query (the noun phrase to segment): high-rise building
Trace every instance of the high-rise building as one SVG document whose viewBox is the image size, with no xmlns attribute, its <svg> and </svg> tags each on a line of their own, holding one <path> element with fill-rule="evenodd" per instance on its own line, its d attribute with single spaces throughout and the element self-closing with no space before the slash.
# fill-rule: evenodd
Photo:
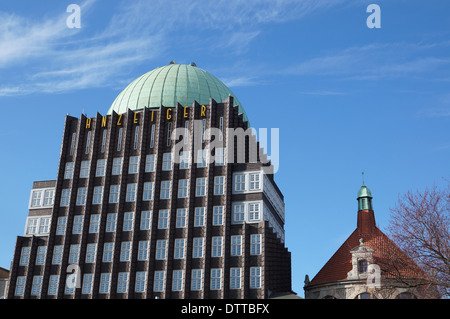
<svg viewBox="0 0 450 319">
<path fill-rule="evenodd" d="M 17 237 L 7 298 L 268 298 L 274 293 L 291 291 L 291 256 L 284 243 L 284 198 L 273 178 L 273 168 L 249 129 L 247 114 L 232 92 L 219 80 L 194 64 L 183 65 L 172 63 L 148 72 L 131 83 L 118 95 L 106 115 L 73 117 L 66 116 L 56 180 L 33 182 L 24 236 Z"/>
</svg>

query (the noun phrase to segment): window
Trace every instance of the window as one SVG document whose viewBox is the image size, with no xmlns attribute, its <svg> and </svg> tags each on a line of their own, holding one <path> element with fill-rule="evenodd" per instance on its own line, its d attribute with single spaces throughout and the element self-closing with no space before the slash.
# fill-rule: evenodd
<svg viewBox="0 0 450 319">
<path fill-rule="evenodd" d="M 20 266 L 26 266 L 28 265 L 31 249 L 31 247 L 23 247 L 21 251 L 21 255 L 19 263 Z"/>
<path fill-rule="evenodd" d="M 180 160 L 179 169 L 189 169 L 190 163 L 190 151 L 181 151 L 180 154 Z"/>
<path fill-rule="evenodd" d="M 223 237 L 219 236 L 214 236 L 213 235 L 212 240 L 211 257 L 222 257 L 223 243 Z"/>
<path fill-rule="evenodd" d="M 49 189 L 44 191 L 44 197 L 43 206 L 52 206 L 54 202 L 54 193 L 55 193 L 54 189 Z"/>
<path fill-rule="evenodd" d="M 261 267 L 250 267 L 250 288 L 252 289 L 261 288 Z"/>
<path fill-rule="evenodd" d="M 27 221 L 26 234 L 29 235 L 36 234 L 38 229 L 39 219 L 40 218 L 28 218 Z"/>
<path fill-rule="evenodd" d="M 131 231 L 133 230 L 134 218 L 134 212 L 126 212 L 124 215 L 123 227 L 123 231 Z"/>
<path fill-rule="evenodd" d="M 367 260 L 363 259 L 358 261 L 358 273 L 363 274 L 363 273 L 367 273 L 368 269 L 368 264 Z"/>
<path fill-rule="evenodd" d="M 41 217 L 40 219 L 39 228 L 39 234 L 45 234 L 49 233 L 50 222 L 51 218 L 50 217 L 46 218 Z"/>
<path fill-rule="evenodd" d="M 95 186 L 94 189 L 93 193 L 93 197 L 92 204 L 97 205 L 102 203 L 103 195 L 103 186 Z"/>
<path fill-rule="evenodd" d="M 32 192 L 31 207 L 37 207 L 41 206 L 41 203 L 42 191 L 38 190 L 40 191 L 34 191 Z"/>
<path fill-rule="evenodd" d="M 201 177 L 196 179 L 196 197 L 206 196 L 206 177 Z"/>
<path fill-rule="evenodd" d="M 206 142 L 205 141 L 206 136 L 204 135 L 206 135 L 205 130 L 206 132 L 206 119 L 202 119 L 202 143 Z"/>
<path fill-rule="evenodd" d="M 123 128 L 121 128 L 123 127 L 119 128 L 118 137 L 117 147 L 117 151 L 120 151 L 121 149 L 122 144 Z"/>
<path fill-rule="evenodd" d="M 224 119 L 225 118 L 221 117 L 219 119 L 219 131 L 220 129 L 219 137 L 219 141 L 222 141 L 223 139 L 223 131 L 224 123 Z"/>
<path fill-rule="evenodd" d="M 139 141 L 139 126 L 136 126 L 135 129 L 134 142 L 133 146 L 135 151 L 137 149 Z"/>
<path fill-rule="evenodd" d="M 26 277 L 24 276 L 18 276 L 16 282 L 15 296 L 23 296 L 25 287 Z"/>
<path fill-rule="evenodd" d="M 118 203 L 119 201 L 119 197 L 120 185 L 112 185 L 110 186 L 109 203 Z"/>
<path fill-rule="evenodd" d="M 149 242 L 150 241 L 139 241 L 138 246 L 138 253 L 137 260 L 140 261 L 148 260 Z"/>
<path fill-rule="evenodd" d="M 105 176 L 106 166 L 106 159 L 99 159 L 97 160 L 96 175 L 94 176 L 99 177 Z"/>
<path fill-rule="evenodd" d="M 145 168 L 145 172 L 154 172 L 155 170 L 155 156 L 154 154 L 150 154 L 146 156 Z"/>
<path fill-rule="evenodd" d="M 214 195 L 224 195 L 225 193 L 225 176 L 215 176 L 214 179 Z"/>
<path fill-rule="evenodd" d="M 172 168 L 172 153 L 163 153 L 162 168 L 163 171 L 170 171 Z"/>
<path fill-rule="evenodd" d="M 80 245 L 78 244 L 74 244 L 70 245 L 69 255 L 69 259 L 68 263 L 71 264 L 77 264 L 79 259 Z"/>
<path fill-rule="evenodd" d="M 202 269 L 192 269 L 191 276 L 191 290 L 196 291 L 198 291 L 202 289 L 202 280 L 203 276 L 202 273 Z"/>
<path fill-rule="evenodd" d="M 153 291 L 156 292 L 160 292 L 164 291 L 165 272 L 166 271 L 155 271 L 154 274 L 154 282 Z"/>
<path fill-rule="evenodd" d="M 243 174 L 238 174 L 240 175 L 235 175 L 235 191 L 245 191 L 245 175 Z"/>
<path fill-rule="evenodd" d="M 205 218 L 205 207 L 196 207 L 194 213 L 194 227 L 200 227 L 204 226 Z"/>
<path fill-rule="evenodd" d="M 31 290 L 31 294 L 32 296 L 36 296 L 40 295 L 42 286 L 42 282 L 43 276 L 33 276 L 33 278 Z"/>
<path fill-rule="evenodd" d="M 230 289 L 240 289 L 241 287 L 241 268 L 230 268 Z"/>
<path fill-rule="evenodd" d="M 82 206 L 86 204 L 87 188 L 85 187 L 82 187 L 78 188 L 76 203 L 77 206 Z"/>
<path fill-rule="evenodd" d="M 159 211 L 158 220 L 158 229 L 168 229 L 169 211 L 170 210 L 161 210 Z"/>
<path fill-rule="evenodd" d="M 112 175 L 120 175 L 122 170 L 122 158 L 120 157 L 116 157 L 118 158 L 113 158 L 112 173 Z"/>
<path fill-rule="evenodd" d="M 202 258 L 203 256 L 204 238 L 202 237 L 195 237 L 197 238 L 193 238 L 193 251 L 192 258 Z"/>
<path fill-rule="evenodd" d="M 89 233 L 98 233 L 99 229 L 100 219 L 100 214 L 92 214 L 90 217 Z"/>
<path fill-rule="evenodd" d="M 197 162 L 197 168 L 203 168 L 207 167 L 207 149 L 203 149 L 205 150 L 198 150 L 197 155 L 196 164 Z"/>
<path fill-rule="evenodd" d="M 48 295 L 55 295 L 57 294 L 57 290 L 59 281 L 59 276 L 57 275 L 50 275 L 49 280 L 48 291 Z"/>
<path fill-rule="evenodd" d="M 155 259 L 158 260 L 162 260 L 166 259 L 166 252 L 167 244 L 167 240 L 157 240 L 156 245 Z"/>
<path fill-rule="evenodd" d="M 254 234 L 250 235 L 250 255 L 257 255 L 261 254 L 261 234 Z"/>
<path fill-rule="evenodd" d="M 89 175 L 90 161 L 82 161 L 81 164 L 80 173 L 79 177 L 81 178 L 85 178 L 89 177 Z"/>
<path fill-rule="evenodd" d="M 168 126 L 167 129 L 167 146 L 170 146 L 171 144 L 172 127 L 172 123 L 170 122 L 166 125 Z"/>
<path fill-rule="evenodd" d="M 74 216 L 72 232 L 72 234 L 81 234 L 82 230 L 83 222 L 83 216 L 81 215 L 77 215 L 75 216 Z"/>
<path fill-rule="evenodd" d="M 73 133 L 72 136 L 70 148 L 70 153 L 69 151 L 70 156 L 72 156 L 74 152 L 75 143 L 76 137 L 76 133 Z"/>
<path fill-rule="evenodd" d="M 91 139 L 91 135 L 92 135 L 91 131 L 88 131 L 87 137 L 85 150 L 85 154 L 89 154 Z"/>
<path fill-rule="evenodd" d="M 87 263 L 94 263 L 95 261 L 97 248 L 97 244 L 93 243 L 89 243 L 91 244 L 87 244 L 86 252 L 86 256 L 85 261 Z"/>
<path fill-rule="evenodd" d="M 224 210 L 223 212 L 224 207 L 222 206 L 213 206 L 213 216 L 212 225 L 214 226 L 223 225 L 223 220 Z"/>
<path fill-rule="evenodd" d="M 70 295 L 74 293 L 74 290 L 76 278 L 75 276 L 66 275 L 65 288 L 64 292 L 66 295 Z"/>
<path fill-rule="evenodd" d="M 57 224 L 56 235 L 64 235 L 65 233 L 67 218 L 68 217 L 63 216 L 62 217 L 58 217 Z"/>
<path fill-rule="evenodd" d="M 135 183 L 130 183 L 132 184 L 127 184 L 126 198 L 126 202 L 134 202 L 136 198 L 136 194 L 137 184 Z"/>
<path fill-rule="evenodd" d="M 44 265 L 46 257 L 47 247 L 48 246 L 38 246 L 36 259 L 35 264 L 36 265 Z"/>
<path fill-rule="evenodd" d="M 109 232 L 114 232 L 116 227 L 117 213 L 108 213 L 107 215 L 106 230 L 104 231 Z"/>
<path fill-rule="evenodd" d="M 130 261 L 131 253 L 131 242 L 129 241 L 125 241 L 127 242 L 122 242 L 121 244 L 120 261 L 123 262 Z"/>
<path fill-rule="evenodd" d="M 151 225 L 151 211 L 142 211 L 141 214 L 141 222 L 140 229 L 143 230 L 149 230 Z"/>
<path fill-rule="evenodd" d="M 147 273 L 144 271 L 140 271 L 142 272 L 136 272 L 136 273 L 135 292 L 145 292 L 147 283 Z"/>
<path fill-rule="evenodd" d="M 219 290 L 221 289 L 222 273 L 222 269 L 220 268 L 212 268 L 211 270 L 210 285 L 210 289 L 213 290 Z"/>
<path fill-rule="evenodd" d="M 248 220 L 251 221 L 259 221 L 260 219 L 260 204 L 258 203 L 251 203 L 247 205 L 249 210 L 248 213 Z"/>
<path fill-rule="evenodd" d="M 126 293 L 128 289 L 129 272 L 119 272 L 118 275 L 117 289 L 117 293 Z"/>
<path fill-rule="evenodd" d="M 259 190 L 260 188 L 260 174 L 258 173 L 252 173 L 250 174 L 249 175 L 250 184 L 249 186 L 249 190 Z"/>
<path fill-rule="evenodd" d="M 185 255 L 185 239 L 181 238 L 177 239 L 175 239 L 174 248 L 174 259 L 183 259 Z"/>
<path fill-rule="evenodd" d="M 100 278 L 100 282 L 99 293 L 101 294 L 105 294 L 109 293 L 110 287 L 110 282 L 111 274 L 109 273 L 101 273 Z"/>
<path fill-rule="evenodd" d="M 82 294 L 92 294 L 93 280 L 94 279 L 93 274 L 88 273 L 83 275 Z"/>
<path fill-rule="evenodd" d="M 215 165 L 218 166 L 224 166 L 225 164 L 225 148 L 216 148 L 215 151 Z"/>
<path fill-rule="evenodd" d="M 161 181 L 160 199 L 169 199 L 170 197 L 170 193 L 171 181 Z"/>
<path fill-rule="evenodd" d="M 62 207 L 67 207 L 69 206 L 70 198 L 70 189 L 62 189 L 60 205 Z"/>
<path fill-rule="evenodd" d="M 102 262 L 112 262 L 113 256 L 114 243 L 110 242 L 106 243 L 104 243 L 103 254 Z"/>
<path fill-rule="evenodd" d="M 102 138 L 101 149 L 101 153 L 104 153 L 105 151 L 106 143 L 107 135 L 107 131 L 105 128 L 103 131 Z"/>
<path fill-rule="evenodd" d="M 61 264 L 62 261 L 63 245 L 56 245 L 54 246 L 52 262 L 53 265 L 57 265 Z"/>
<path fill-rule="evenodd" d="M 186 226 L 186 208 L 179 208 L 177 209 L 176 222 L 176 228 L 185 228 Z"/>
<path fill-rule="evenodd" d="M 74 163 L 72 162 L 66 162 L 64 175 L 64 179 L 72 179 L 73 177 Z"/>
<path fill-rule="evenodd" d="M 154 147 L 155 133 L 155 124 L 153 124 L 151 128 L 151 133 L 150 144 L 150 148 L 153 148 Z"/>
<path fill-rule="evenodd" d="M 128 174 L 136 174 L 138 173 L 139 163 L 139 156 L 130 156 L 129 161 L 129 167 Z"/>
<path fill-rule="evenodd" d="M 242 255 L 242 236 L 240 235 L 233 235 L 235 236 L 231 236 L 231 256 L 238 256 Z"/>
<path fill-rule="evenodd" d="M 181 291 L 183 286 L 183 270 L 173 270 L 172 283 L 172 291 Z"/>
<path fill-rule="evenodd" d="M 188 179 L 180 179 L 178 182 L 178 198 L 187 198 L 188 196 Z"/>
<path fill-rule="evenodd" d="M 148 201 L 152 200 L 153 196 L 153 182 L 144 182 L 143 193 L 143 199 L 144 201 Z"/>
<path fill-rule="evenodd" d="M 233 222 L 243 222 L 245 219 L 245 204 L 235 204 L 233 207 Z"/>
</svg>

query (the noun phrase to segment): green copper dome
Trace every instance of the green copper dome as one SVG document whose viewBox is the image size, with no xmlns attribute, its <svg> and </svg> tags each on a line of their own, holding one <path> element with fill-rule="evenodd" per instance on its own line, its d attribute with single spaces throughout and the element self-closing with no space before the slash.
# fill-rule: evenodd
<svg viewBox="0 0 450 319">
<path fill-rule="evenodd" d="M 239 106 L 239 113 L 242 113 L 244 121 L 248 121 L 247 116 L 242 106 L 237 98 L 227 86 L 213 75 L 199 68 L 193 62 L 189 65 L 177 64 L 172 61 L 169 65 L 157 68 L 144 74 L 129 84 L 116 98 L 107 113 L 110 114 L 114 111 L 119 114 L 127 112 L 128 109 L 135 110 L 141 109 L 145 107 L 152 108 L 158 108 L 162 105 L 168 107 L 174 107 L 179 103 L 184 106 L 191 106 L 195 100 L 202 105 L 209 104 L 211 98 L 220 103 L 227 99 L 229 95 L 233 96 L 235 105 Z"/>
<path fill-rule="evenodd" d="M 372 210 L 373 212 L 372 198 L 371 191 L 364 185 L 363 185 L 358 192 L 357 196 L 358 206 L 358 211 L 365 210 Z"/>
</svg>

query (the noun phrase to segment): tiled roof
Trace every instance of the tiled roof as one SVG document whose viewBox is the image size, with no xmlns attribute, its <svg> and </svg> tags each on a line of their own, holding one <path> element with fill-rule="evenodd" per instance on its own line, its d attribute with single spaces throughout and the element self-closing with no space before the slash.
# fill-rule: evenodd
<svg viewBox="0 0 450 319">
<path fill-rule="evenodd" d="M 313 285 L 330 282 L 338 281 L 347 279 L 348 272 L 352 270 L 352 255 L 349 250 L 359 246 L 361 237 L 364 241 L 364 245 L 374 249 L 374 256 L 377 263 L 383 263 L 383 255 L 386 256 L 386 251 L 390 254 L 405 257 L 408 262 L 408 266 L 404 269 L 400 271 L 413 277 L 424 276 L 423 271 L 414 264 L 380 229 L 375 226 L 375 221 L 373 211 L 358 211 L 358 226 L 310 282 L 309 285 Z"/>
</svg>

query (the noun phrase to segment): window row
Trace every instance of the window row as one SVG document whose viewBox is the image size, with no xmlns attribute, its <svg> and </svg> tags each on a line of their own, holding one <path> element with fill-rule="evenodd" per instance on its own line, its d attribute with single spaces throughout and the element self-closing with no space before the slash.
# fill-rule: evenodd
<svg viewBox="0 0 450 319">
<path fill-rule="evenodd" d="M 230 237 L 230 256 L 242 256 L 244 248 L 242 235 L 235 235 Z M 224 238 L 221 236 L 213 236 L 211 239 L 211 257 L 223 257 L 224 253 Z M 205 237 L 194 237 L 192 243 L 192 258 L 203 258 L 205 254 Z M 186 258 L 186 238 L 177 238 L 174 240 L 173 259 L 182 259 Z M 156 241 L 155 260 L 166 260 L 168 252 L 168 240 L 164 239 Z M 149 259 L 150 251 L 150 241 L 138 241 L 137 261 L 145 261 Z M 252 234 L 250 237 L 250 255 L 260 255 L 262 250 L 261 239 L 261 234 Z M 132 250 L 131 241 L 121 242 L 119 261 L 124 262 L 131 261 L 131 256 Z M 114 242 L 107 242 L 103 244 L 102 262 L 112 262 L 114 254 Z M 85 263 L 95 263 L 97 254 L 97 243 L 89 243 L 86 248 Z M 80 244 L 71 244 L 69 250 L 69 255 L 68 264 L 76 264 L 79 262 L 80 250 Z M 63 245 L 55 245 L 53 251 L 52 260 L 52 264 L 59 265 L 62 263 L 63 253 Z M 47 246 L 38 246 L 35 265 L 44 265 L 47 251 Z M 19 261 L 19 266 L 27 266 L 29 262 L 31 249 L 30 247 L 23 247 Z"/>
<path fill-rule="evenodd" d="M 162 164 L 162 171 L 169 171 L 173 169 L 173 165 L 176 161 L 179 165 L 179 169 L 190 169 L 191 161 L 190 151 L 181 151 L 177 161 L 174 159 L 173 153 L 163 153 Z M 195 162 L 198 168 L 205 168 L 211 160 L 208 156 L 207 149 L 203 150 L 198 150 Z M 128 170 L 128 174 L 137 174 L 139 171 L 139 156 L 130 156 L 129 159 Z M 214 161 L 216 166 L 221 166 L 225 165 L 225 148 L 216 148 L 215 152 Z M 113 158 L 112 171 L 112 175 L 122 175 L 123 157 L 117 157 Z M 97 159 L 95 175 L 97 177 L 103 177 L 106 173 L 106 159 Z M 154 154 L 147 154 L 145 162 L 145 172 L 154 172 L 156 155 Z M 90 171 L 90 160 L 86 160 L 81 162 L 79 178 L 88 178 Z M 74 162 L 67 162 L 65 166 L 64 179 L 72 179 L 74 171 Z"/>
<path fill-rule="evenodd" d="M 202 197 L 207 195 L 207 177 L 200 177 L 196 178 L 195 195 L 197 197 Z M 224 195 L 226 190 L 225 185 L 225 176 L 215 176 L 213 192 L 214 195 Z M 177 198 L 188 198 L 190 191 L 188 179 L 180 179 L 178 182 L 178 189 Z M 163 180 L 160 185 L 160 199 L 170 199 L 172 191 L 172 182 L 169 180 Z M 153 199 L 154 187 L 154 182 L 145 182 L 143 185 L 142 201 L 149 201 Z M 135 202 L 137 198 L 137 183 L 131 183 L 127 184 L 125 202 Z M 93 191 L 92 204 L 94 205 L 101 204 L 103 200 L 104 186 L 95 186 Z M 108 203 L 119 203 L 120 185 L 111 185 L 109 194 Z M 86 204 L 87 192 L 87 187 L 81 187 L 77 189 L 76 206 L 82 206 Z M 70 203 L 70 189 L 63 189 L 62 191 L 60 205 L 62 207 L 68 207 Z"/>
<path fill-rule="evenodd" d="M 242 268 L 230 268 L 229 279 L 229 285 L 230 289 L 239 289 L 243 288 L 243 279 L 244 273 Z M 223 268 L 212 268 L 210 271 L 210 290 L 221 290 L 223 287 Z M 262 271 L 261 267 L 250 267 L 249 272 L 249 289 L 256 289 L 261 288 L 262 280 Z M 191 291 L 199 291 L 203 289 L 204 281 L 203 269 L 192 269 L 190 287 Z M 182 291 L 185 284 L 185 270 L 173 270 L 171 291 Z M 153 292 L 164 292 L 166 284 L 166 271 L 161 270 L 154 272 L 153 283 Z M 121 271 L 118 275 L 116 293 L 127 293 L 130 285 L 130 273 Z M 147 272 L 136 272 L 134 292 L 146 292 L 148 283 Z M 94 285 L 94 274 L 89 273 L 82 275 L 81 294 L 92 294 Z M 111 273 L 101 273 L 98 294 L 106 294 L 110 293 L 111 287 Z M 31 296 L 40 296 L 42 288 L 43 276 L 33 276 L 31 291 Z M 48 295 L 52 296 L 57 294 L 60 275 L 49 275 Z M 15 296 L 23 296 L 25 288 L 25 276 L 19 276 L 16 281 Z M 64 293 L 68 295 L 74 294 L 75 283 L 71 282 L 72 277 L 67 277 Z"/>
<path fill-rule="evenodd" d="M 194 210 L 194 227 L 202 227 L 206 225 L 206 207 L 196 207 Z M 188 220 L 187 219 L 188 215 L 187 208 L 178 208 L 176 211 L 176 215 L 175 228 L 183 228 L 187 227 Z M 169 210 L 164 209 L 158 211 L 157 229 L 169 229 L 170 214 Z M 223 225 L 224 219 L 224 206 L 213 206 L 212 225 L 217 226 Z M 152 211 L 141 211 L 140 230 L 150 230 L 152 222 Z M 125 212 L 124 217 L 122 231 L 133 231 L 135 218 L 135 212 Z M 116 232 L 117 217 L 117 213 L 108 213 L 106 216 L 106 225 L 105 232 Z M 100 228 L 100 214 L 90 214 L 89 228 L 88 233 L 98 233 Z M 84 215 L 75 215 L 74 217 L 72 229 L 72 234 L 81 234 L 84 220 Z M 59 216 L 57 222 L 56 235 L 66 235 L 67 216 Z"/>
</svg>

